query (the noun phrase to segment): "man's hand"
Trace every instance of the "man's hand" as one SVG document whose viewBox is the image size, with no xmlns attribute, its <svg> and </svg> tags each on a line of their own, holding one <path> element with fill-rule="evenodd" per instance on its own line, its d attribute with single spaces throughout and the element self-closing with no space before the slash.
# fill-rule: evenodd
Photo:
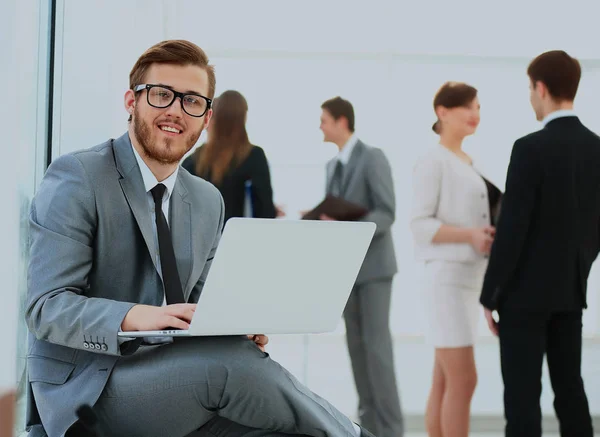
<svg viewBox="0 0 600 437">
<path fill-rule="evenodd" d="M 191 321 L 196 308 L 196 304 L 174 304 L 161 307 L 138 304 L 132 307 L 125 317 L 121 325 L 122 331 L 144 331 L 159 330 L 167 328 L 173 328 L 187 330 Z"/>
<path fill-rule="evenodd" d="M 285 217 L 286 215 L 284 207 L 280 205 L 275 205 L 276 212 L 276 216 L 277 218 L 281 217 Z"/>
<path fill-rule="evenodd" d="M 336 221 L 336 219 L 329 216 L 325 214 L 321 214 L 320 216 L 320 220 L 327 221 Z"/>
<path fill-rule="evenodd" d="M 247 336 L 250 340 L 254 341 L 262 352 L 265 352 L 265 346 L 268 344 L 269 340 L 267 336 L 262 334 L 259 334 L 255 335 L 247 335 Z"/>
<path fill-rule="evenodd" d="M 493 312 L 487 308 L 484 308 L 484 312 L 486 320 L 487 320 L 488 326 L 491 332 L 496 336 L 498 336 L 498 323 L 494 320 L 493 316 Z"/>
</svg>

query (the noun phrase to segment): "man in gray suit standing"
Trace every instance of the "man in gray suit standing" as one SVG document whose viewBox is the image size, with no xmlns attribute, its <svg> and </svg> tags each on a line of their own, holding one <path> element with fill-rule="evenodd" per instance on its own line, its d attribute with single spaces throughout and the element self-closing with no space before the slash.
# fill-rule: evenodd
<svg viewBox="0 0 600 437">
<path fill-rule="evenodd" d="M 28 428 L 42 435 L 44 429 L 50 437 L 81 435 L 75 410 L 84 403 L 94 407 L 102 436 L 181 437 L 196 430 L 207 436 L 270 436 L 295 435 L 356 437 L 369 435 L 298 381 L 265 353 L 266 336 L 196 337 L 162 341 L 118 337 L 119 331 L 188 328 L 220 238 L 224 214 L 223 200 L 215 187 L 179 167 L 180 159 L 192 148 L 210 119 L 212 98 L 215 91 L 215 74 L 203 50 L 186 40 L 165 41 L 148 49 L 134 65 L 124 103 L 130 115 L 128 132 L 93 148 L 62 156 L 51 163 L 34 200 L 30 216 L 31 244 L 26 318 L 31 334 L 27 361 L 29 388 Z"/>
<path fill-rule="evenodd" d="M 393 348 L 389 324 L 389 317 L 393 275 L 398 272 L 391 232 L 391 227 L 395 219 L 395 197 L 391 170 L 388 160 L 380 149 L 367 146 L 354 134 L 354 111 L 350 102 L 338 97 L 323 102 L 320 128 L 324 135 L 324 141 L 336 143 L 340 153 L 327 164 L 327 193 L 365 207 L 369 212 L 360 220 L 374 222 L 377 226 L 375 234 L 360 271 L 344 312 L 347 342 L 359 399 L 359 416 L 361 425 L 381 437 L 403 437 L 403 422 L 394 369 Z M 321 219 L 332 219 L 323 215 Z"/>
</svg>

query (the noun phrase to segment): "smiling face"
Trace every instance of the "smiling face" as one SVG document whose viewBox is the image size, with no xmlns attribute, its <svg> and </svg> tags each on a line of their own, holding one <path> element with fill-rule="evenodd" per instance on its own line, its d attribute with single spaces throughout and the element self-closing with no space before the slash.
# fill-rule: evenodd
<svg viewBox="0 0 600 437">
<path fill-rule="evenodd" d="M 125 107 L 132 116 L 130 133 L 133 144 L 143 158 L 165 165 L 177 164 L 183 157 L 196 143 L 203 129 L 208 125 L 212 113 L 210 109 L 203 117 L 193 117 L 183 111 L 181 99 L 177 97 L 171 105 L 165 108 L 156 108 L 148 104 L 147 90 L 143 90 L 136 93 L 129 89 L 125 96 Z M 143 83 L 164 86 L 183 93 L 193 93 L 208 97 L 209 89 L 209 83 L 207 71 L 199 66 L 189 65 L 154 64 L 149 68 Z"/>
<path fill-rule="evenodd" d="M 463 106 L 450 108 L 439 107 L 437 111 L 438 116 L 442 123 L 443 130 L 450 132 L 455 136 L 465 137 L 474 134 L 480 122 L 480 104 L 478 99 L 476 96 L 471 102 Z"/>
</svg>

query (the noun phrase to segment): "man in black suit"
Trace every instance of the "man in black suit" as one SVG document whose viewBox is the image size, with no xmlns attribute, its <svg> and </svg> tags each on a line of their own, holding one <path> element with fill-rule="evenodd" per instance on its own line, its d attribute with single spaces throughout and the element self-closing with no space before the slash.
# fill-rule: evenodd
<svg viewBox="0 0 600 437">
<path fill-rule="evenodd" d="M 554 406 L 560 424 L 561 436 L 578 437 L 593 437 L 593 432 L 588 403 L 581 375 L 582 333 L 582 309 L 586 308 L 586 288 L 589 271 L 599 251 L 600 197 L 600 138 L 583 125 L 572 110 L 581 75 L 580 63 L 563 51 L 550 51 L 539 56 L 530 63 L 527 73 L 530 79 L 531 105 L 544 128 L 516 141 L 512 151 L 501 213 L 480 300 L 484 307 L 489 328 L 499 336 L 507 437 L 538 437 L 542 435 L 540 401 L 543 358 L 546 353 L 551 382 L 555 397 Z M 498 311 L 499 323 L 492 316 L 493 310 Z"/>
</svg>

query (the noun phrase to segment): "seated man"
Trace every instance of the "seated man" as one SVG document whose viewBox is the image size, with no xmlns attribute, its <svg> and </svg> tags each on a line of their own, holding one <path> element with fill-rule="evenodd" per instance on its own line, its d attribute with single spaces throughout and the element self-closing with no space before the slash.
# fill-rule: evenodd
<svg viewBox="0 0 600 437">
<path fill-rule="evenodd" d="M 264 436 L 269 435 L 350 436 L 369 435 L 325 401 L 311 392 L 264 352 L 265 336 L 195 337 L 163 342 L 118 337 L 118 331 L 188 328 L 219 241 L 224 215 L 224 204 L 217 189 L 178 166 L 181 159 L 197 141 L 211 117 L 211 100 L 215 91 L 215 74 L 203 50 L 188 41 L 165 41 L 148 49 L 137 61 L 130 74 L 130 88 L 125 94 L 125 109 L 130 113 L 128 133 L 115 140 L 58 158 L 50 165 L 34 200 L 30 216 L 31 242 L 26 319 L 31 333 L 28 359 L 29 395 L 28 427 L 42 424 L 50 437 L 70 435 L 77 421 L 76 410 L 82 404 L 92 405 L 99 420 L 99 429 L 105 436 L 180 437 L 198 429 L 209 436 Z"/>
</svg>

